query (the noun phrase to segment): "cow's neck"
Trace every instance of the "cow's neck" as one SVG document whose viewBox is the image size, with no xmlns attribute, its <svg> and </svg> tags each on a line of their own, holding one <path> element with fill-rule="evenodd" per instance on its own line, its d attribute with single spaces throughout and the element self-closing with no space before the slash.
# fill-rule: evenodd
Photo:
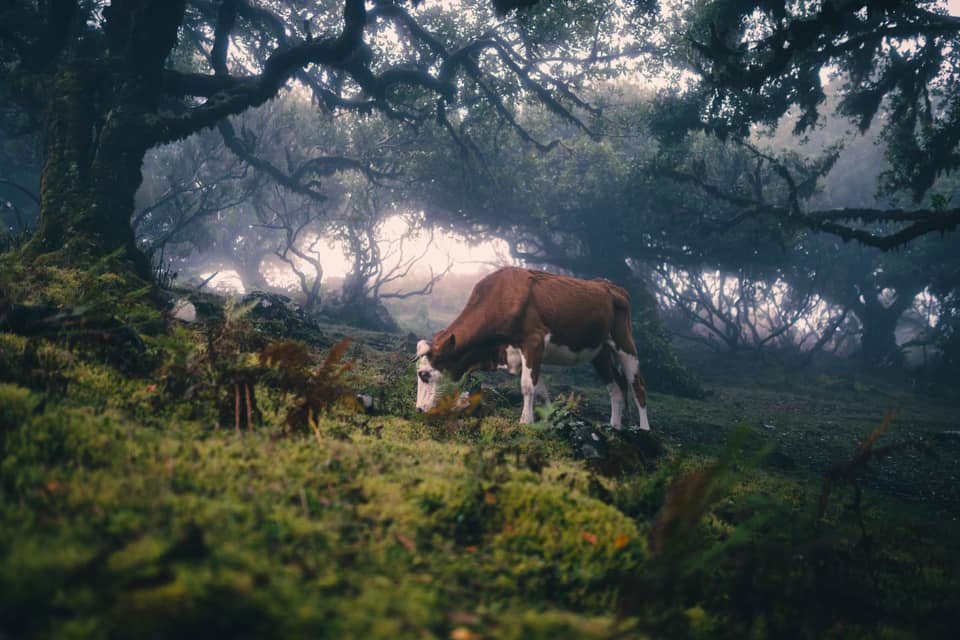
<svg viewBox="0 0 960 640">
<path fill-rule="evenodd" d="M 497 366 L 498 344 L 487 344 L 489 345 L 474 346 L 464 349 L 455 351 L 451 356 L 439 362 L 433 363 L 437 368 L 443 370 L 454 380 L 460 380 L 467 372 L 475 370 L 495 370 Z"/>
</svg>

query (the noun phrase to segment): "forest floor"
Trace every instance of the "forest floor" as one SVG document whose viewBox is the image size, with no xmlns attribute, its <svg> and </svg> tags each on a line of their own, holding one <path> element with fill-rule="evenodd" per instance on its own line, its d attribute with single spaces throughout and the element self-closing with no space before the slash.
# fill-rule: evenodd
<svg viewBox="0 0 960 640">
<path fill-rule="evenodd" d="M 0 332 L 0 638 L 282 637 L 287 638 L 480 638 L 953 637 L 960 613 L 960 403 L 863 376 L 841 363 L 793 372 L 779 365 L 685 348 L 681 355 L 712 394 L 702 401 L 650 394 L 651 434 L 605 429 L 609 401 L 589 369 L 547 371 L 550 392 L 580 399 L 554 403 L 535 426 L 520 426 L 518 380 L 499 373 L 476 377 L 486 392 L 475 414 L 413 415 L 414 381 L 410 337 L 289 321 L 289 311 L 227 307 L 207 299 L 196 306 L 211 318 L 191 325 L 167 321 L 136 301 L 109 307 L 140 335 L 143 345 L 127 344 L 113 326 L 77 322 L 69 332 L 30 337 Z M 300 394 L 259 356 L 272 341 L 293 336 L 310 344 L 311 389 Z M 321 387 L 372 394 L 374 415 L 350 412 L 344 403 L 302 418 Z M 254 427 L 234 431 L 238 414 L 246 421 L 246 400 L 236 381 L 251 387 Z M 331 346 L 347 335 L 355 340 L 323 365 Z"/>
</svg>

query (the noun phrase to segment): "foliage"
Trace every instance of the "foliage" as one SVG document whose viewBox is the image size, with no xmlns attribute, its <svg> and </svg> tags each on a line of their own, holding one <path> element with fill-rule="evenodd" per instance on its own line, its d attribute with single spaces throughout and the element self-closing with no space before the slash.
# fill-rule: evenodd
<svg viewBox="0 0 960 640">
<path fill-rule="evenodd" d="M 259 354 L 260 362 L 265 366 L 274 368 L 279 372 L 278 384 L 282 392 L 294 394 L 293 405 L 286 415 L 286 422 L 292 428 L 301 429 L 313 423 L 313 417 L 336 408 L 351 411 L 359 410 L 355 394 L 352 390 L 354 381 L 350 375 L 354 363 L 343 360 L 353 341 L 349 338 L 344 338 L 330 348 L 322 363 L 314 369 L 309 369 L 310 357 L 306 345 L 289 341 L 276 341 L 265 346 Z"/>
<path fill-rule="evenodd" d="M 852 485 L 854 489 L 854 497 L 851 507 L 859 519 L 863 536 L 860 542 L 866 542 L 869 538 L 863 526 L 861 507 L 862 490 L 857 480 L 865 474 L 868 463 L 874 460 L 881 461 L 906 448 L 918 448 L 929 455 L 933 453 L 919 440 L 907 440 L 879 447 L 873 446 L 885 434 L 895 417 L 895 411 L 887 411 L 880 425 L 870 433 L 866 439 L 860 444 L 852 458 L 846 462 L 835 466 L 829 470 L 822 487 L 816 513 L 816 520 L 821 520 L 827 512 L 830 498 L 837 488 L 847 485 Z"/>
<path fill-rule="evenodd" d="M 956 22 L 933 2 L 868 2 L 856 6 L 828 7 L 731 1 L 690 6 L 685 17 L 689 44 L 682 50 L 702 77 L 700 116 L 723 132 L 744 136 L 750 123 L 773 124 L 793 106 L 801 112 L 794 129 L 799 134 L 815 126 L 826 98 L 819 71 L 829 67 L 844 80 L 839 110 L 865 132 L 874 121 L 880 121 L 893 169 L 887 179 L 890 186 L 912 188 L 918 198 L 929 188 L 939 172 L 952 169 L 955 138 L 944 133 L 952 127 L 957 114 L 935 108 L 939 100 L 950 101 L 953 87 L 942 82 L 957 73 L 957 59 L 953 46 L 958 34 Z"/>
<path fill-rule="evenodd" d="M 232 197 L 220 199 L 210 181 L 239 182 L 249 166 L 286 191 L 318 204 L 330 198 L 320 187 L 320 179 L 343 170 L 371 170 L 363 160 L 345 155 L 287 153 L 281 160 L 260 152 L 258 134 L 236 129 L 228 118 L 266 104 L 295 80 L 327 116 L 336 112 L 383 115 L 391 121 L 416 127 L 434 121 L 459 147 L 465 146 L 459 120 L 472 111 L 488 114 L 532 146 L 546 152 L 559 141 L 540 141 L 514 117 L 528 102 L 543 104 L 557 119 L 587 131 L 591 106 L 578 95 L 583 76 L 618 74 L 617 61 L 636 53 L 613 34 L 613 25 L 645 26 L 634 7 L 594 2 L 545 7 L 534 2 L 520 17 L 499 19 L 488 1 L 468 2 L 467 8 L 400 3 L 369 7 L 355 0 L 319 4 L 306 13 L 298 1 L 284 0 L 253 8 L 242 4 L 194 7 L 183 1 L 141 0 L 129 7 L 104 9 L 94 2 L 53 7 L 19 0 L 0 8 L 0 22 L 14 26 L 0 34 L 0 73 L 4 128 L 39 133 L 45 165 L 35 237 L 26 247 L 31 257 L 63 249 L 80 261 L 122 248 L 145 276 L 150 265 L 137 247 L 130 222 L 145 155 L 152 149 L 216 127 L 233 160 L 211 163 L 215 171 L 194 170 L 186 181 L 174 176 L 168 200 L 176 202 L 173 210 L 137 218 L 158 232 L 152 239 L 160 244 L 183 235 L 185 221 L 217 211 L 217 199 L 227 209 L 237 203 Z M 571 57 L 567 48 L 593 50 L 591 58 Z M 276 252 L 293 264 L 297 246 Z M 320 273 L 314 274 L 312 289 L 319 287 Z M 499 3 L 499 10 L 514 9 L 511 3 Z M 295 236 L 298 222 L 284 230 Z M 125 118 L 107 117 L 121 110 Z M 396 37 L 382 38 L 388 28 Z"/>
<path fill-rule="evenodd" d="M 678 142 L 688 131 L 707 131 L 719 138 L 746 146 L 758 127 L 775 128 L 784 117 L 791 119 L 796 137 L 815 129 L 825 104 L 845 117 L 863 133 L 874 125 L 881 130 L 888 166 L 881 183 L 887 194 L 908 190 L 919 203 L 940 177 L 957 169 L 957 111 L 945 106 L 956 100 L 958 63 L 955 44 L 960 33 L 955 20 L 934 0 L 919 2 L 884 2 L 879 0 L 845 5 L 728 0 L 706 3 L 689 3 L 679 15 L 672 54 L 676 63 L 691 70 L 696 78 L 685 91 L 661 92 L 653 126 L 666 142 Z M 789 201 L 776 204 L 754 194 L 733 194 L 721 185 L 705 185 L 718 198 L 742 205 L 739 217 L 763 217 L 782 225 L 831 235 L 886 251 L 906 245 L 925 234 L 955 231 L 960 223 L 960 210 L 935 206 L 911 211 L 878 208 L 802 211 L 804 178 L 774 154 L 757 154 L 773 163 L 790 194 Z M 835 101 L 828 102 L 826 76 L 834 78 Z M 687 174 L 687 182 L 704 185 L 695 174 Z M 819 170 L 826 174 L 832 165 L 831 160 Z"/>
</svg>

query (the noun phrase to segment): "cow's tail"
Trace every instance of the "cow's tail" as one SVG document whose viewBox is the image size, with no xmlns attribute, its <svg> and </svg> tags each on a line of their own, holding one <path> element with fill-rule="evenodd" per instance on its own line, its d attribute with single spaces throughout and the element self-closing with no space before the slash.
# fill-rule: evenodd
<svg viewBox="0 0 960 640">
<path fill-rule="evenodd" d="M 632 335 L 632 324 L 630 298 L 629 293 L 623 288 L 608 282 L 607 287 L 613 301 L 614 311 L 614 317 L 612 331 L 612 337 L 618 349 L 635 356 L 637 352 Z"/>
</svg>

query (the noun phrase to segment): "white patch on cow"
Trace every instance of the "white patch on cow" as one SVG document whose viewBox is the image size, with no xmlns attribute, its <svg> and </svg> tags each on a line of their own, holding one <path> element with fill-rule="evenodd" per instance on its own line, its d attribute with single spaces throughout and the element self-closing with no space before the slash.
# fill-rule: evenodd
<svg viewBox="0 0 960 640">
<path fill-rule="evenodd" d="M 629 384 L 632 385 L 632 383 L 639 371 L 639 362 L 637 357 L 620 350 L 617 350 L 617 355 L 626 378 Z"/>
<path fill-rule="evenodd" d="M 506 350 L 506 363 L 498 365 L 498 370 L 506 371 L 512 375 L 522 375 L 523 359 L 521 349 L 507 345 Z M 550 401 L 550 396 L 546 386 L 542 374 L 533 390 L 534 398 L 538 397 L 547 405 Z"/>
<path fill-rule="evenodd" d="M 197 317 L 197 311 L 195 305 L 186 298 L 179 298 L 175 303 L 170 313 L 173 318 L 189 323 L 195 322 Z"/>
<path fill-rule="evenodd" d="M 434 368 L 430 362 L 429 358 L 425 356 L 421 356 L 418 363 L 417 372 L 417 394 L 416 407 L 418 411 L 425 412 L 434 408 L 438 400 L 442 376 L 442 372 Z"/>
<path fill-rule="evenodd" d="M 522 353 L 520 349 L 512 346 L 506 346 L 506 363 L 505 368 L 510 374 L 517 375 L 521 373 L 522 361 Z"/>
<path fill-rule="evenodd" d="M 575 351 L 568 347 L 551 341 L 552 335 L 548 332 L 544 338 L 544 349 L 543 364 L 566 366 L 575 366 L 583 363 L 592 361 L 599 351 L 601 346 Z"/>
<path fill-rule="evenodd" d="M 358 402 L 362 407 L 364 411 L 368 411 L 372 408 L 373 404 L 373 397 L 368 394 L 356 394 L 356 398 Z"/>
<path fill-rule="evenodd" d="M 521 389 L 523 397 L 523 406 L 520 421 L 521 424 L 531 424 L 534 420 L 534 398 L 535 386 L 532 379 L 532 369 L 527 366 L 525 357 L 521 354 Z"/>
<path fill-rule="evenodd" d="M 626 404 L 621 388 L 617 383 L 612 382 L 607 385 L 607 389 L 610 396 L 611 408 L 610 426 L 617 429 L 621 428 L 623 415 Z"/>
</svg>

